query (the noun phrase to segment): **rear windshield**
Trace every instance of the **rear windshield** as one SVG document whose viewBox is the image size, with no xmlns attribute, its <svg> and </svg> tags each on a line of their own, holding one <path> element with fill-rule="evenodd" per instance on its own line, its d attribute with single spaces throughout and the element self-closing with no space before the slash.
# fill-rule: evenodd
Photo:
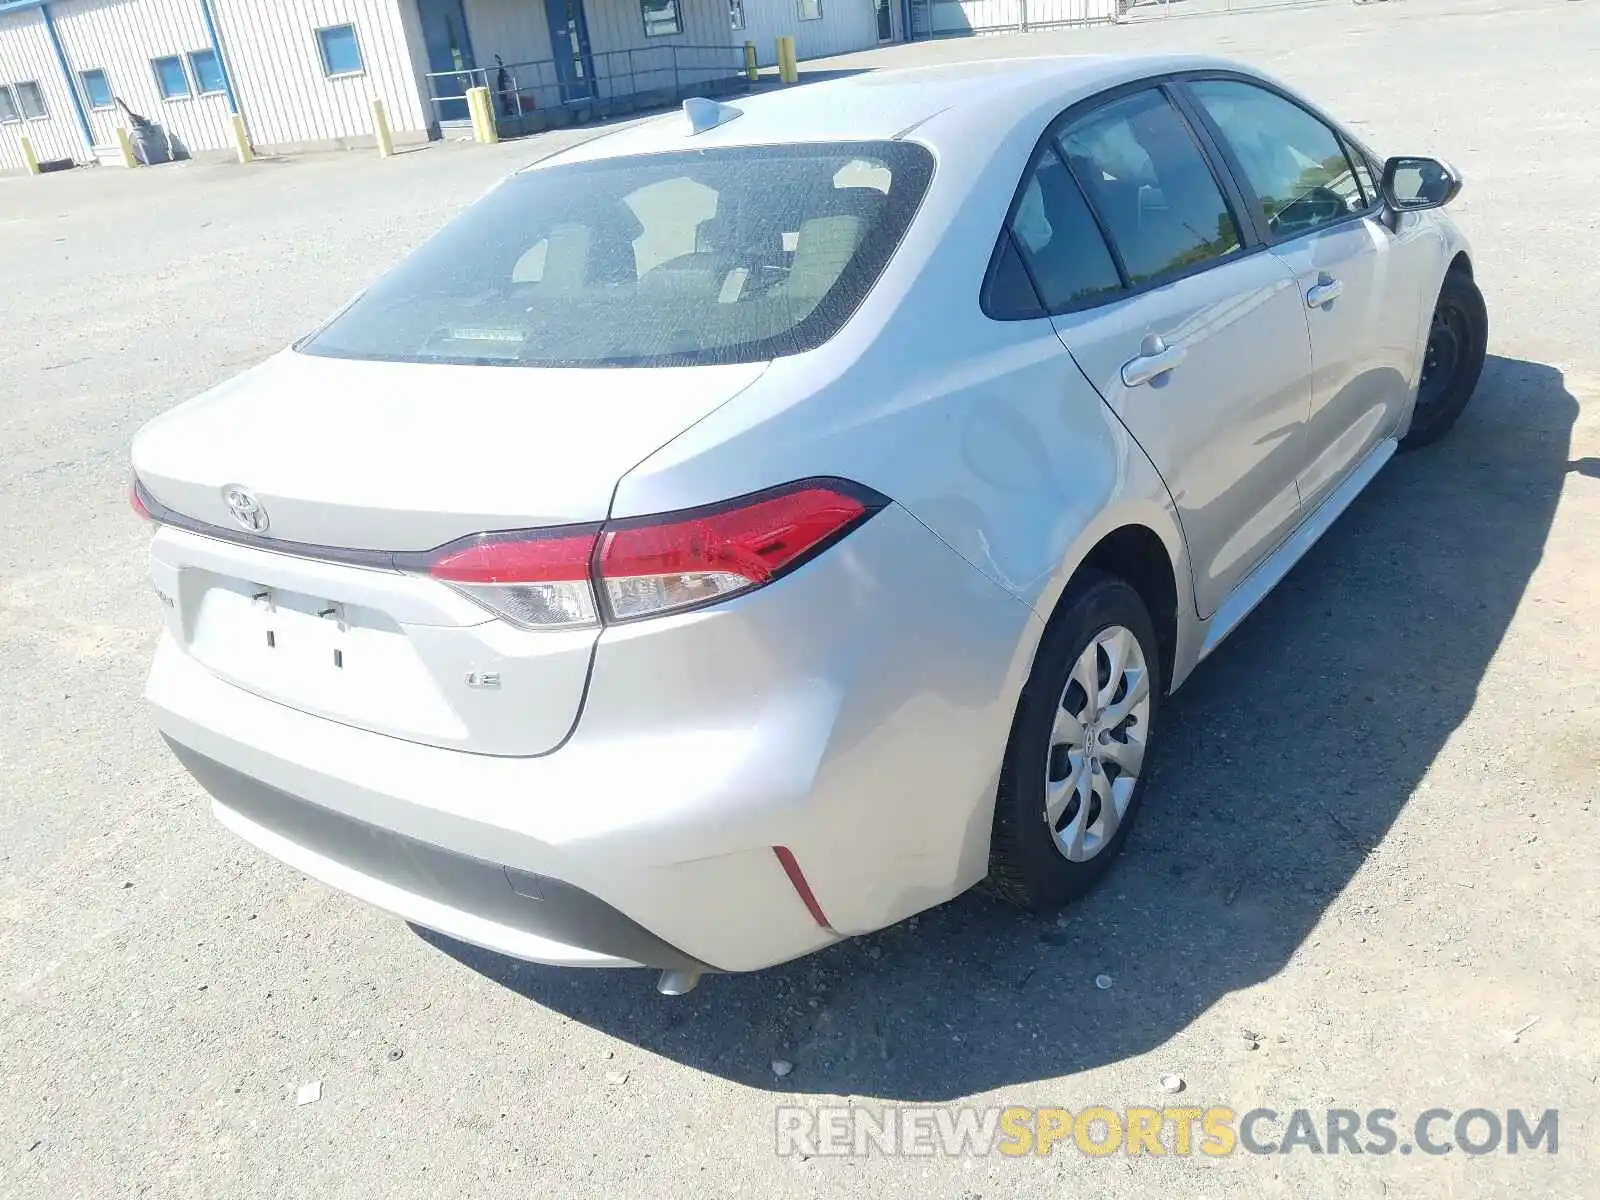
<svg viewBox="0 0 1600 1200">
<path fill-rule="evenodd" d="M 730 148 L 621 158 L 525 171 L 508 179 L 389 272 L 299 349 L 313 355 L 377 360 L 542 366 L 647 366 L 757 361 L 814 348 L 834 334 L 854 311 L 883 269 L 925 192 L 934 165 L 927 149 L 903 141 Z"/>
</svg>

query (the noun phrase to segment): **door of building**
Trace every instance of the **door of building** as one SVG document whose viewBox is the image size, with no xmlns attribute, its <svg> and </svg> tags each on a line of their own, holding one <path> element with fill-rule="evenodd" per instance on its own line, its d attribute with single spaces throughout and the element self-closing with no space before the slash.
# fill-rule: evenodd
<svg viewBox="0 0 1600 1200">
<path fill-rule="evenodd" d="M 462 0 L 417 0 L 429 65 L 431 97 L 446 97 L 434 101 L 434 116 L 441 121 L 469 120 L 469 114 L 464 96 L 467 89 L 481 82 L 470 73 L 476 65 L 465 17 Z"/>
<path fill-rule="evenodd" d="M 596 97 L 594 63 L 591 51 L 583 0 L 546 0 L 545 8 L 550 29 L 551 45 L 563 104 Z"/>
</svg>

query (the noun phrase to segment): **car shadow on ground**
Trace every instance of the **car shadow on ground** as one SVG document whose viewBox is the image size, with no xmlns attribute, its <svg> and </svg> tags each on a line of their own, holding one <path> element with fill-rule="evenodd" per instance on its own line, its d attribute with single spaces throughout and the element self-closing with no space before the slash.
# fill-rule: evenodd
<svg viewBox="0 0 1600 1200">
<path fill-rule="evenodd" d="M 1266 980 L 1282 969 L 1403 808 L 1442 746 L 1473 705 L 1477 688 L 1537 565 L 1569 465 L 1569 435 L 1578 410 L 1557 369 L 1524 361 L 1491 357 L 1474 403 L 1454 433 L 1436 446 L 1397 458 L 1261 607 L 1172 699 L 1140 822 L 1121 861 L 1093 894 L 1059 917 L 1018 914 L 974 893 L 884 931 L 762 973 L 709 978 L 686 998 L 660 998 L 646 972 L 572 972 L 521 963 L 418 930 L 459 961 L 548 1008 L 668 1059 L 755 1087 L 935 1102 L 1021 1082 L 1065 1075 L 1150 1051 L 1174 1036 L 1225 994 Z M 768 1065 L 777 1057 L 795 1062 L 794 1073 L 778 1081 Z M 1095 988 L 1100 973 L 1114 977 L 1113 990 Z"/>
</svg>

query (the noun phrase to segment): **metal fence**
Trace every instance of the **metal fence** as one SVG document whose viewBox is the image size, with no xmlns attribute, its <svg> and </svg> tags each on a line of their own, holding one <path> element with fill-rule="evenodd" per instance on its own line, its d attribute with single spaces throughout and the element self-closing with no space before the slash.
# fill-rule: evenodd
<svg viewBox="0 0 1600 1200">
<path fill-rule="evenodd" d="M 1011 33 L 1112 21 L 1114 10 L 1103 0 L 911 0 L 911 39 L 918 40 L 989 33 Z"/>
<path fill-rule="evenodd" d="M 1175 17 L 1318 6 L 1339 0 L 910 0 L 911 38 L 915 40 L 984 34 L 1004 34 L 1071 26 L 1114 22 L 1131 23 Z M 1353 0 L 1359 4 L 1380 0 Z"/>
<path fill-rule="evenodd" d="M 743 46 L 666 45 L 595 53 L 567 64 L 547 59 L 427 74 L 433 116 L 442 125 L 470 122 L 465 95 L 471 87 L 488 88 L 496 121 L 502 135 L 533 132 L 554 126 L 604 118 L 653 108 L 674 106 L 690 96 L 720 96 L 751 90 L 756 85 L 746 74 Z"/>
<path fill-rule="evenodd" d="M 1313 7 L 1335 2 L 1335 0 L 1136 0 L 1124 7 L 1120 18 L 1125 21 L 1159 20 L 1180 16 L 1194 16 L 1279 9 Z M 1356 4 L 1367 0 L 1354 0 Z"/>
</svg>

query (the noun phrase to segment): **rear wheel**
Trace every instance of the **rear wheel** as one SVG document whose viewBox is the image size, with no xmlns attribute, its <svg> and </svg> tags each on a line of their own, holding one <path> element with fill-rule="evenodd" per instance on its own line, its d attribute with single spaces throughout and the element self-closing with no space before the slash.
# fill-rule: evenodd
<svg viewBox="0 0 1600 1200">
<path fill-rule="evenodd" d="M 1138 593 L 1121 579 L 1090 570 L 1075 580 L 1045 635 L 1016 717 L 997 796 L 988 887 L 1005 899 L 1026 908 L 1052 908 L 1084 894 L 1102 874 L 1125 840 L 1141 799 L 1144 768 L 1156 726 L 1161 693 L 1160 660 L 1152 622 Z"/>
<path fill-rule="evenodd" d="M 1411 427 L 1399 445 L 1403 451 L 1426 445 L 1448 433 L 1465 408 L 1477 384 L 1485 361 L 1488 323 L 1485 302 L 1471 277 L 1462 270 L 1449 271 L 1431 320 Z"/>
</svg>

